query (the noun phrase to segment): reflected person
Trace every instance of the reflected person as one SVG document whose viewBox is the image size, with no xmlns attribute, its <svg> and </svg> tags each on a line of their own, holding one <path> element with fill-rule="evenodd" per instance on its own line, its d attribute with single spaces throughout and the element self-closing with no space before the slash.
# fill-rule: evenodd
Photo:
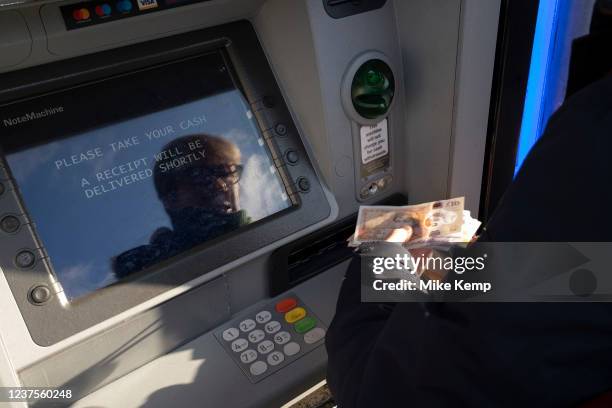
<svg viewBox="0 0 612 408">
<path fill-rule="evenodd" d="M 163 148 L 157 158 L 153 176 L 157 193 L 171 221 L 172 228 L 162 227 L 153 233 L 149 244 L 126 251 L 115 258 L 113 267 L 116 277 L 120 278 L 151 266 L 207 241 L 248 224 L 250 220 L 245 211 L 240 209 L 239 182 L 242 171 L 241 152 L 235 144 L 219 137 L 201 134 L 182 137 L 171 142 Z"/>
</svg>

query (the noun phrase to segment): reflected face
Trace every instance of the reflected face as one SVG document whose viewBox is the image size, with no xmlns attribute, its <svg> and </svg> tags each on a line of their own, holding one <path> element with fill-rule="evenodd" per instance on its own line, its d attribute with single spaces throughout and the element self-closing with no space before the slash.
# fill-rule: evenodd
<svg viewBox="0 0 612 408">
<path fill-rule="evenodd" d="M 174 153 L 168 159 L 157 166 L 155 177 L 159 196 L 168 212 L 174 212 L 190 208 L 196 208 L 210 213 L 230 214 L 240 211 L 239 183 L 243 168 L 241 164 L 241 152 L 235 144 L 221 138 L 207 135 L 193 135 L 176 140 L 166 147 L 165 152 Z"/>
<path fill-rule="evenodd" d="M 186 176 L 175 183 L 172 194 L 164 200 L 166 208 L 170 209 L 197 208 L 201 208 L 210 210 L 214 212 L 227 213 L 231 213 L 240 211 L 239 183 L 242 166 L 238 164 L 231 164 L 224 166 L 220 166 L 216 168 L 204 167 L 195 169 L 190 176 Z"/>
</svg>

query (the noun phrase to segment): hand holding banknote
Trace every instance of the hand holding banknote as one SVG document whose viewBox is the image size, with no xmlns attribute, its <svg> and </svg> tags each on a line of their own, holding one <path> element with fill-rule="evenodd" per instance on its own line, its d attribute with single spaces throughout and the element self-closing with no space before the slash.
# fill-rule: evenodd
<svg viewBox="0 0 612 408">
<path fill-rule="evenodd" d="M 364 206 L 360 207 L 355 234 L 351 237 L 349 245 L 357 247 L 366 242 L 377 242 L 382 241 L 403 243 L 405 248 L 414 248 L 428 246 L 449 246 L 457 243 L 470 242 L 481 223 L 471 217 L 469 211 L 464 211 L 464 197 L 407 206 Z"/>
</svg>

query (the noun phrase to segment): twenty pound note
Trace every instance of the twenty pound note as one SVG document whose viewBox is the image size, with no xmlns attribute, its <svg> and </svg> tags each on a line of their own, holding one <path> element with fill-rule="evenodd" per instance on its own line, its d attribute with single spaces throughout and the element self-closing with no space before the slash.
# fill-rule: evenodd
<svg viewBox="0 0 612 408">
<path fill-rule="evenodd" d="M 383 241 L 388 240 L 396 230 L 404 230 L 404 246 L 414 247 L 434 241 L 438 242 L 451 241 L 462 235 L 464 208 L 464 197 L 407 206 L 362 206 L 359 211 L 356 229 L 349 246 L 358 246 L 365 242 Z"/>
</svg>

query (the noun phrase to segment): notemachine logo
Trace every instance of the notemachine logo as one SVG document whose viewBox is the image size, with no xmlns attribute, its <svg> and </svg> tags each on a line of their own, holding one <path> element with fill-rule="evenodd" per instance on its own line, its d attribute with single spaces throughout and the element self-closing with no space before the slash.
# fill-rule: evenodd
<svg viewBox="0 0 612 408">
<path fill-rule="evenodd" d="M 16 125 L 21 124 L 51 116 L 64 112 L 64 106 L 57 106 L 55 107 L 46 108 L 41 111 L 33 111 L 23 115 L 11 118 L 3 119 L 3 123 L 4 127 L 11 127 Z"/>
</svg>

